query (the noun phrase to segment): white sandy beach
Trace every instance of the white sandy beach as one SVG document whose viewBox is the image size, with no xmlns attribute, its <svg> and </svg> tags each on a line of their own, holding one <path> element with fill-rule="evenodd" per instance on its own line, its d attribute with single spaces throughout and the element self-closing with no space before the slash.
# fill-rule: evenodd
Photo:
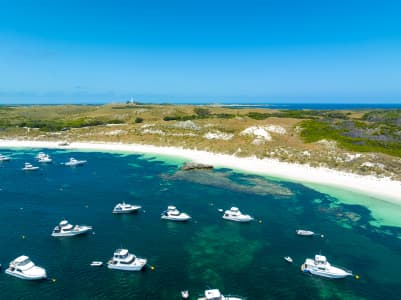
<svg viewBox="0 0 401 300">
<path fill-rule="evenodd" d="M 174 147 L 159 147 L 150 145 L 130 144 L 90 142 L 74 142 L 67 146 L 59 146 L 59 142 L 41 141 L 0 140 L 0 148 L 43 148 L 76 149 L 100 151 L 110 151 L 155 154 L 184 158 L 192 161 L 210 164 L 219 167 L 225 167 L 244 171 L 248 172 L 289 179 L 295 181 L 307 183 L 314 183 L 346 189 L 377 197 L 384 200 L 399 204 L 401 204 L 401 182 L 388 179 L 389 178 L 378 178 L 374 176 L 365 176 L 333 170 L 326 168 L 316 168 L 298 164 L 293 164 L 282 162 L 272 159 L 258 159 L 254 157 L 244 158 L 228 155 L 211 153 L 206 151 L 191 150 Z"/>
</svg>

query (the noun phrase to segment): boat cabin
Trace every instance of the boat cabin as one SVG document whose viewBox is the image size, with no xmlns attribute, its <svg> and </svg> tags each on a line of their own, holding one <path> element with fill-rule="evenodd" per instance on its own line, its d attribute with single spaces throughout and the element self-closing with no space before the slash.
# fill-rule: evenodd
<svg viewBox="0 0 401 300">
<path fill-rule="evenodd" d="M 327 264 L 327 258 L 325 256 L 321 255 L 315 255 L 315 260 L 316 264 Z"/>
<path fill-rule="evenodd" d="M 213 289 L 211 290 L 206 290 L 205 292 L 205 296 L 207 300 L 221 300 L 222 298 L 220 291 L 217 289 Z"/>
</svg>

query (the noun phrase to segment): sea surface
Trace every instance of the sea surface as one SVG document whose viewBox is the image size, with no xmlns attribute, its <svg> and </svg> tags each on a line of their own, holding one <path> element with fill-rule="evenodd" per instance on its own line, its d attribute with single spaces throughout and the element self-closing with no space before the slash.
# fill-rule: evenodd
<svg viewBox="0 0 401 300">
<path fill-rule="evenodd" d="M 236 109 L 243 108 L 264 108 L 271 109 L 302 110 L 306 109 L 311 110 L 358 110 L 375 109 L 379 110 L 390 109 L 401 109 L 401 102 L 397 103 L 382 103 L 378 102 L 374 103 L 356 103 L 348 102 L 344 103 L 312 102 L 291 102 L 293 103 L 280 102 L 270 103 L 272 102 L 262 103 L 242 102 L 230 103 L 222 103 L 194 102 L 176 103 L 172 102 L 167 104 L 182 105 L 212 105 Z M 50 105 L 59 106 L 69 104 L 67 103 L 60 104 L 48 103 L 44 103 L 40 104 L 8 104 L 15 106 L 27 106 Z M 72 103 L 75 105 L 102 105 L 110 102 L 100 102 L 98 103 L 93 103 L 89 104 L 81 103 Z M 159 102 L 151 103 L 145 102 L 142 104 L 162 104 Z"/>
<path fill-rule="evenodd" d="M 228 169 L 187 172 L 180 171 L 179 167 L 183 160 L 138 155 L 46 150 L 54 159 L 54 164 L 42 165 L 38 172 L 23 172 L 21 168 L 24 162 L 34 162 L 34 157 L 41 149 L 9 150 L 0 148 L 0 153 L 10 155 L 12 161 L 0 163 L 0 262 L 4 269 L 11 260 L 22 254 L 28 255 L 37 264 L 46 268 L 50 281 L 28 282 L 0 273 L 0 299 L 180 299 L 180 290 L 190 290 L 190 299 L 194 299 L 207 288 L 219 288 L 224 294 L 235 294 L 254 299 L 401 299 L 401 224 L 385 225 L 375 218 L 368 205 L 356 204 L 350 201 L 351 193 L 338 193 L 334 196 L 298 183 L 241 173 Z M 328 280 L 303 274 L 299 268 L 305 259 L 319 253 L 326 255 L 331 263 L 353 270 L 361 279 Z M 125 247 L 138 256 L 147 258 L 149 265 L 142 272 L 128 272 L 88 266 L 93 259 L 107 262 L 116 248 Z M 93 225 L 94 232 L 85 236 L 68 238 L 51 238 L 52 230 L 64 217 L 74 224 Z M 223 220 L 218 209 L 229 209 L 233 205 L 256 218 L 251 224 L 239 224 Z M 176 223 L 160 220 L 160 214 L 170 204 L 194 217 L 189 223 Z M 123 201 L 144 206 L 137 215 L 114 215 L 110 212 L 116 204 Z M 71 157 L 89 160 L 85 166 L 72 168 L 61 165 Z M 299 228 L 312 230 L 320 234 L 312 238 L 296 236 L 294 231 Z M 283 258 L 288 255 L 295 259 L 293 264 L 286 263 Z M 401 208 L 395 205 L 392 210 L 398 211 L 401 220 Z"/>
<path fill-rule="evenodd" d="M 380 110 L 387 109 L 401 109 L 401 103 L 327 103 L 323 102 L 321 103 L 259 103 L 251 104 L 247 103 L 239 104 L 222 104 L 221 106 L 238 109 L 239 108 L 262 108 L 275 109 L 302 110 L 306 109 L 311 110 L 357 110 L 376 109 Z"/>
</svg>

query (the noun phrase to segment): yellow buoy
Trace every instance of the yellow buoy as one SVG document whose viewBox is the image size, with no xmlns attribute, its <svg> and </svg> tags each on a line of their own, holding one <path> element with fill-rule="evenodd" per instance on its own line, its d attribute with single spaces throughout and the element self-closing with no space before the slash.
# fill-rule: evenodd
<svg viewBox="0 0 401 300">
<path fill-rule="evenodd" d="M 52 282 L 55 283 L 56 281 L 56 279 L 54 278 L 52 278 Z"/>
<path fill-rule="evenodd" d="M 154 268 L 156 267 L 152 266 L 150 268 L 152 271 L 156 269 Z"/>
<path fill-rule="evenodd" d="M 261 224 L 262 222 L 262 220 L 257 221 Z"/>
<path fill-rule="evenodd" d="M 358 280 L 360 279 L 360 276 L 359 275 L 355 275 L 355 279 Z"/>
</svg>

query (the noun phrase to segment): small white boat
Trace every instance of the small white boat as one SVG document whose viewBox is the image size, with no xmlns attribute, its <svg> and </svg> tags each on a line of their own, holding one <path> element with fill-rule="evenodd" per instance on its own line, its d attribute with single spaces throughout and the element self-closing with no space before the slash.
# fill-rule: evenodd
<svg viewBox="0 0 401 300">
<path fill-rule="evenodd" d="M 78 160 L 74 158 L 71 157 L 68 162 L 65 162 L 64 165 L 69 166 L 77 166 L 82 165 L 87 163 L 87 161 L 85 160 Z"/>
<path fill-rule="evenodd" d="M 289 263 L 293 263 L 293 259 L 289 256 L 285 256 L 284 259 L 285 260 Z"/>
<path fill-rule="evenodd" d="M 326 257 L 322 255 L 315 255 L 314 259 L 307 258 L 304 263 L 301 267 L 301 269 L 304 273 L 308 273 L 319 276 L 327 278 L 336 279 L 344 278 L 348 276 L 353 276 L 352 272 L 339 267 L 333 266 L 328 262 Z"/>
<path fill-rule="evenodd" d="M 161 215 L 161 219 L 169 220 L 174 221 L 187 221 L 191 219 L 191 215 L 190 217 L 187 213 L 181 212 L 174 206 L 168 206 L 167 210 L 162 213 Z"/>
<path fill-rule="evenodd" d="M 62 220 L 54 229 L 51 235 L 54 237 L 67 237 L 79 235 L 84 234 L 92 230 L 92 226 L 81 225 L 77 225 L 73 226 L 74 225 L 69 224 L 67 220 Z"/>
<path fill-rule="evenodd" d="M 103 264 L 103 262 L 99 261 L 92 261 L 90 265 L 91 266 L 97 267 L 101 267 Z"/>
<path fill-rule="evenodd" d="M 182 299 L 188 299 L 189 297 L 189 291 L 187 290 L 183 290 L 185 291 L 181 291 L 181 295 Z"/>
<path fill-rule="evenodd" d="M 39 169 L 39 167 L 35 166 L 33 166 L 33 165 L 29 163 L 25 163 L 23 168 L 21 169 L 24 171 L 34 171 Z"/>
<path fill-rule="evenodd" d="M 225 211 L 222 217 L 223 219 L 228 220 L 239 222 L 249 222 L 255 219 L 249 215 L 243 214 L 240 211 L 237 207 L 231 207 L 231 209 Z"/>
<path fill-rule="evenodd" d="M 134 213 L 139 211 L 140 208 L 141 210 L 141 206 L 137 205 L 132 205 L 124 202 L 122 203 L 118 203 L 114 208 L 112 212 L 112 213 L 117 214 Z"/>
<path fill-rule="evenodd" d="M 127 249 L 117 249 L 114 253 L 113 257 L 109 260 L 108 264 L 108 268 L 111 269 L 115 269 L 129 271 L 139 271 L 146 265 L 147 261 L 147 259 L 141 258 L 139 258 L 134 255 L 129 253 Z"/>
<path fill-rule="evenodd" d="M 313 236 L 315 233 L 313 231 L 298 229 L 297 231 L 296 229 L 296 233 L 297 235 L 306 236 Z"/>
<path fill-rule="evenodd" d="M 44 153 L 45 152 L 39 152 L 39 153 L 36 157 L 37 161 L 41 163 L 51 163 L 52 161 L 52 160 L 49 155 Z"/>
<path fill-rule="evenodd" d="M 22 279 L 31 280 L 37 280 L 44 279 L 47 277 L 45 269 L 37 266 L 32 262 L 28 256 L 23 255 L 10 262 L 9 267 L 5 271 L 6 274 Z"/>
<path fill-rule="evenodd" d="M 1 154 L 0 155 L 0 162 L 4 161 L 8 161 L 12 159 L 11 158 L 7 156 L 5 156 Z"/>
<path fill-rule="evenodd" d="M 244 300 L 246 299 L 241 297 L 235 296 L 226 296 L 222 295 L 218 289 L 209 289 L 211 290 L 206 290 L 204 293 L 204 297 L 201 297 L 197 299 L 199 300 Z"/>
</svg>

